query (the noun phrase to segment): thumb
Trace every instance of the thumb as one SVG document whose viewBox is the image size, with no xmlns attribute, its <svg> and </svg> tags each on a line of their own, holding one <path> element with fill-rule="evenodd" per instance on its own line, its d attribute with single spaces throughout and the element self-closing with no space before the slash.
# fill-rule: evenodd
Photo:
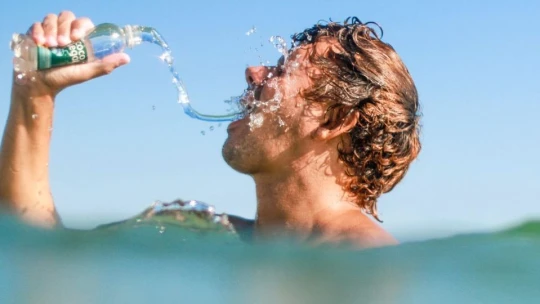
<svg viewBox="0 0 540 304">
<path fill-rule="evenodd" d="M 75 65 L 66 68 L 65 75 L 58 77 L 59 87 L 62 88 L 87 81 L 98 77 L 112 73 L 117 68 L 130 62 L 130 57 L 124 53 L 118 53 L 107 56 L 101 60 L 88 63 Z"/>
<path fill-rule="evenodd" d="M 117 53 L 108 56 L 100 60 L 88 63 L 78 64 L 53 69 L 48 71 L 44 71 L 43 76 L 44 82 L 53 90 L 55 94 L 67 87 L 84 82 L 97 77 L 112 73 L 117 68 L 130 62 L 130 57 L 124 53 Z"/>
<path fill-rule="evenodd" d="M 91 78 L 95 78 L 101 76 L 112 73 L 115 69 L 126 64 L 130 62 L 130 57 L 125 53 L 117 53 L 108 56 L 99 61 L 92 63 L 88 66 L 88 75 L 80 75 L 85 78 L 87 77 Z"/>
</svg>

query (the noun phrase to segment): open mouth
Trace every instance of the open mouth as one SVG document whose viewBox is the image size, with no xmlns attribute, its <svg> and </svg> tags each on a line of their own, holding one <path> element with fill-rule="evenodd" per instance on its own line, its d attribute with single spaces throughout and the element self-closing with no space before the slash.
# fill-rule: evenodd
<svg viewBox="0 0 540 304">
<path fill-rule="evenodd" d="M 239 97 L 234 98 L 235 104 L 231 106 L 233 106 L 238 114 L 238 120 L 242 119 L 251 114 L 257 107 L 256 91 L 250 88 L 245 90 L 242 95 L 238 96 Z"/>
<path fill-rule="evenodd" d="M 239 96 L 230 99 L 232 109 L 237 115 L 235 120 L 239 120 L 258 112 L 263 112 L 267 113 L 274 112 L 278 109 L 281 101 L 281 94 L 276 89 L 272 98 L 261 100 L 264 86 L 266 84 L 266 80 L 262 85 L 251 85 Z M 277 87 L 274 82 L 269 85 L 273 88 Z"/>
</svg>

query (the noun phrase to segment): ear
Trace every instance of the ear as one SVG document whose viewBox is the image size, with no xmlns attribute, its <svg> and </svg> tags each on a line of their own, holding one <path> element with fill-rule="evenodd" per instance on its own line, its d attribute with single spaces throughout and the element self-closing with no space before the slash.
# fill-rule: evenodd
<svg viewBox="0 0 540 304">
<path fill-rule="evenodd" d="M 320 126 L 315 130 L 314 135 L 314 139 L 323 141 L 327 141 L 342 135 L 343 134 L 347 133 L 355 127 L 358 121 L 359 117 L 359 111 L 354 111 L 349 113 L 337 127 L 330 129 L 324 126 Z"/>
</svg>

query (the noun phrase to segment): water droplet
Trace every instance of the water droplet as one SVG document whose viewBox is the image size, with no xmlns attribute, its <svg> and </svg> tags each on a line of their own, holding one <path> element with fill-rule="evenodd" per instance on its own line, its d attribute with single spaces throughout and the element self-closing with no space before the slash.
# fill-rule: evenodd
<svg viewBox="0 0 540 304">
<path fill-rule="evenodd" d="M 173 64 L 174 60 L 174 59 L 169 51 L 165 51 L 165 52 L 161 54 L 159 58 L 170 66 L 171 65 Z"/>
<path fill-rule="evenodd" d="M 255 26 L 253 26 L 250 30 L 246 32 L 246 35 L 249 36 L 255 33 L 257 30 Z"/>
<path fill-rule="evenodd" d="M 154 104 L 152 107 L 152 110 L 155 110 L 156 108 Z"/>
<path fill-rule="evenodd" d="M 269 74 L 268 72 L 267 78 L 270 79 L 273 75 L 274 74 L 270 72 Z"/>
<path fill-rule="evenodd" d="M 37 81 L 36 80 L 36 77 L 34 76 L 33 76 L 29 79 L 33 82 Z"/>
<path fill-rule="evenodd" d="M 218 122 L 218 127 L 219 129 L 222 125 L 221 121 L 219 124 Z"/>
<path fill-rule="evenodd" d="M 205 131 L 201 131 L 201 133 L 203 136 L 207 133 Z"/>
<path fill-rule="evenodd" d="M 288 52 L 287 48 L 287 44 L 284 39 L 280 36 L 271 36 L 269 40 L 274 46 L 284 57 L 287 57 Z"/>
<path fill-rule="evenodd" d="M 15 82 L 20 85 L 23 85 L 27 83 L 27 78 L 25 73 L 20 73 L 16 75 Z"/>
<path fill-rule="evenodd" d="M 264 121 L 264 118 L 262 113 L 258 113 L 254 114 L 253 113 L 248 117 L 250 117 L 250 121 L 248 124 L 250 128 L 250 131 L 252 131 L 257 128 L 261 127 Z"/>
<path fill-rule="evenodd" d="M 285 123 L 280 116 L 278 116 L 278 123 L 280 127 L 283 127 L 287 125 Z"/>
<path fill-rule="evenodd" d="M 32 116 L 31 116 L 33 120 L 37 119 L 38 118 L 38 114 L 32 114 Z"/>
<path fill-rule="evenodd" d="M 210 126 L 209 129 L 211 131 L 213 131 L 214 130 L 214 126 Z"/>
</svg>

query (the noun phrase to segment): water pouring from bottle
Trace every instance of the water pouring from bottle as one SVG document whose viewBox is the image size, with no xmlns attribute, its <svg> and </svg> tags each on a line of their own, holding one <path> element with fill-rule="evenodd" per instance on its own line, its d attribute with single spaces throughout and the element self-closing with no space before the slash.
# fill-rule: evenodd
<svg viewBox="0 0 540 304">
<path fill-rule="evenodd" d="M 131 48 L 144 42 L 150 43 L 160 46 L 162 53 L 159 58 L 167 65 L 172 77 L 172 83 L 177 91 L 177 102 L 182 106 L 184 113 L 190 117 L 204 121 L 213 122 L 222 122 L 238 120 L 250 114 L 245 104 L 246 96 L 250 91 L 225 101 L 229 108 L 226 112 L 220 115 L 210 115 L 201 113 L 193 108 L 188 94 L 184 84 L 174 65 L 174 58 L 168 44 L 159 32 L 151 27 L 132 25 L 120 27 L 110 23 L 105 23 L 97 26 L 83 39 L 74 42 L 64 47 L 50 48 L 35 45 L 32 39 L 22 34 L 14 34 L 10 45 L 14 55 L 14 69 L 16 73 L 15 81 L 22 86 L 28 82 L 28 75 L 36 71 L 50 68 L 102 59 L 107 56 L 115 53 L 122 52 L 127 48 Z M 272 36 L 269 40 L 280 53 L 286 58 L 288 53 L 286 42 L 281 36 Z M 278 108 L 281 97 L 277 96 L 272 100 L 262 103 L 255 100 L 256 106 L 265 106 L 272 111 Z M 260 127 L 262 123 L 262 116 L 253 114 L 250 118 L 250 127 Z M 250 35 L 256 32 L 256 28 L 252 27 L 246 34 Z"/>
</svg>

